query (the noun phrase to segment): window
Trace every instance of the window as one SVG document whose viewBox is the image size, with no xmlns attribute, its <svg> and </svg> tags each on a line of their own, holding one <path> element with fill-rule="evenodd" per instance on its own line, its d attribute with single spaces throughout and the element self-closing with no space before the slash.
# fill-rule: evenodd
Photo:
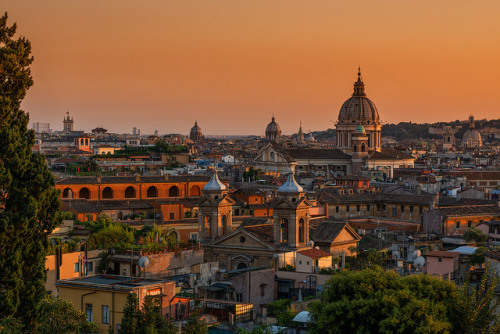
<svg viewBox="0 0 500 334">
<path fill-rule="evenodd" d="M 288 242 L 288 221 L 286 218 L 282 218 L 284 219 L 281 219 L 281 242 L 284 243 Z"/>
<path fill-rule="evenodd" d="M 304 241 L 305 243 L 305 222 L 303 218 L 302 217 L 299 221 L 299 242 L 303 243 Z"/>
<path fill-rule="evenodd" d="M 422 214 L 423 212 L 423 208 L 421 205 L 419 208 L 419 213 Z"/>
<path fill-rule="evenodd" d="M 411 214 L 412 213 L 414 212 L 414 206 L 410 206 L 409 210 Z"/>
<path fill-rule="evenodd" d="M 472 221 L 468 221 L 467 224 L 467 228 L 471 228 L 472 226 Z"/>
<path fill-rule="evenodd" d="M 190 238 L 191 240 L 196 241 L 198 238 L 198 234 L 194 233 L 192 234 L 191 234 Z"/>
<path fill-rule="evenodd" d="M 136 198 L 136 192 L 135 188 L 130 186 L 131 187 L 127 187 L 125 191 L 125 198 Z"/>
<path fill-rule="evenodd" d="M 339 206 L 336 206 L 336 213 L 339 213 L 340 209 Z"/>
<path fill-rule="evenodd" d="M 74 264 L 74 272 L 79 272 L 79 263 L 78 262 Z"/>
<path fill-rule="evenodd" d="M 90 192 L 88 188 L 82 188 L 79 192 L 79 198 L 84 199 L 90 199 Z"/>
<path fill-rule="evenodd" d="M 366 208 L 367 211 L 369 212 L 371 208 L 371 206 L 369 205 L 367 205 Z"/>
<path fill-rule="evenodd" d="M 357 208 L 357 212 L 360 212 L 361 210 L 361 206 L 359 205 L 358 204 L 356 210 Z"/>
<path fill-rule="evenodd" d="M 350 210 L 350 206 L 346 206 L 346 212 L 349 212 Z"/>
<path fill-rule="evenodd" d="M 107 187 L 103 189 L 102 196 L 103 199 L 112 199 L 114 195 L 113 194 L 113 190 L 109 187 Z"/>
<path fill-rule="evenodd" d="M 395 217 L 397 216 L 397 209 L 398 208 L 394 207 L 392 209 L 392 216 Z"/>
<path fill-rule="evenodd" d="M 308 265 L 311 263 L 308 261 L 305 263 Z"/>
<path fill-rule="evenodd" d="M 105 324 L 109 324 L 109 306 L 107 305 L 102 305 L 102 323 Z"/>
<path fill-rule="evenodd" d="M 302 263 L 301 259 L 299 262 L 300 266 Z"/>
<path fill-rule="evenodd" d="M 260 284 L 261 291 L 261 295 L 262 297 L 265 296 L 265 287 L 268 285 L 264 283 L 262 284 Z"/>
<path fill-rule="evenodd" d="M 401 205 L 401 213 L 404 213 L 405 209 L 404 205 Z"/>
<path fill-rule="evenodd" d="M 171 212 L 170 214 L 169 212 L 169 218 L 170 220 L 174 220 L 175 218 L 175 213 Z"/>
<path fill-rule="evenodd" d="M 457 221 L 456 224 L 456 229 L 459 229 L 460 227 L 460 221 Z"/>
<path fill-rule="evenodd" d="M 169 193 L 169 197 L 178 197 L 179 195 L 179 188 L 176 186 L 172 186 L 171 188 L 170 186 Z"/>
<path fill-rule="evenodd" d="M 93 313 L 92 304 L 85 304 L 86 314 L 87 320 L 88 322 L 92 322 L 93 320 Z"/>
<path fill-rule="evenodd" d="M 147 190 L 147 197 L 149 198 L 153 198 L 158 197 L 158 191 L 156 187 L 154 186 L 150 186 Z"/>
<path fill-rule="evenodd" d="M 87 262 L 87 273 L 89 273 L 93 271 L 93 262 Z"/>
<path fill-rule="evenodd" d="M 241 293 L 236 293 L 236 301 L 239 302 L 243 302 L 243 294 Z"/>
<path fill-rule="evenodd" d="M 438 260 L 438 262 L 442 262 L 442 257 L 439 257 Z"/>
</svg>

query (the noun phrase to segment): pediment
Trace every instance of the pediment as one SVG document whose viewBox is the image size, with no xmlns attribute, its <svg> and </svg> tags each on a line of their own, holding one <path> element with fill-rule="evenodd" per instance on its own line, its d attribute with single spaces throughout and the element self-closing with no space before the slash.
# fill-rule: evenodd
<svg viewBox="0 0 500 334">
<path fill-rule="evenodd" d="M 256 236 L 249 233 L 243 229 L 237 229 L 231 233 L 219 239 L 212 242 L 210 246 L 217 247 L 227 248 L 252 249 L 257 249 L 274 250 L 271 246 Z M 240 239 L 243 237 L 245 239 Z"/>
</svg>

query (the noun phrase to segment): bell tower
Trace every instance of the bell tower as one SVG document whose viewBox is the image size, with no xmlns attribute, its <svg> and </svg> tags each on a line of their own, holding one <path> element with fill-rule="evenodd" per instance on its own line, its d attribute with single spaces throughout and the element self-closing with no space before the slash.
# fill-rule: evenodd
<svg viewBox="0 0 500 334">
<path fill-rule="evenodd" d="M 295 181 L 293 171 L 288 177 L 286 182 L 278 189 L 278 198 L 273 207 L 274 229 L 274 242 L 281 250 L 294 250 L 306 247 L 309 240 L 309 223 L 310 215 L 309 210 L 311 206 L 306 197 L 302 187 Z"/>
<path fill-rule="evenodd" d="M 203 244 L 207 244 L 231 232 L 232 232 L 232 207 L 235 203 L 227 194 L 227 187 L 219 179 L 216 171 L 214 169 L 211 179 L 203 188 L 203 199 L 199 205 L 199 236 Z"/>
<path fill-rule="evenodd" d="M 73 129 L 74 123 L 73 118 L 70 118 L 69 113 L 70 112 L 66 112 L 67 116 L 63 119 L 63 132 L 66 134 L 68 134 L 74 131 L 74 127 Z"/>
<path fill-rule="evenodd" d="M 364 128 L 360 123 L 356 128 L 351 137 L 353 146 L 352 153 L 352 165 L 353 173 L 356 174 L 360 172 L 361 168 L 364 164 L 364 159 L 368 154 L 368 137 Z"/>
</svg>

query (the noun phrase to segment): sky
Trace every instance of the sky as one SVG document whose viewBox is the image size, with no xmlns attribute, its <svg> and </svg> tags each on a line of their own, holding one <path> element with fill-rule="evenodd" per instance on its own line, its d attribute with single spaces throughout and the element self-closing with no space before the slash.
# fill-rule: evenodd
<svg viewBox="0 0 500 334">
<path fill-rule="evenodd" d="M 196 119 L 205 134 L 220 135 L 263 134 L 273 114 L 285 135 L 297 132 L 301 121 L 305 132 L 323 130 L 334 127 L 341 105 L 352 93 L 359 65 L 362 71 L 368 97 L 374 102 L 384 123 L 407 121 L 426 122 L 464 120 L 472 113 L 478 119 L 500 118 L 500 1 L 425 0 L 417 1 L 382 0 L 45 0 L 3 0 L 1 8 L 9 14 L 9 23 L 17 22 L 18 34 L 31 40 L 35 61 L 31 68 L 35 83 L 22 104 L 33 122 L 49 122 L 53 130 L 61 130 L 63 118 L 68 110 L 75 121 L 75 129 L 88 131 L 101 126 L 112 132 L 132 132 L 132 127 L 140 128 L 142 133 L 188 133 Z"/>
</svg>

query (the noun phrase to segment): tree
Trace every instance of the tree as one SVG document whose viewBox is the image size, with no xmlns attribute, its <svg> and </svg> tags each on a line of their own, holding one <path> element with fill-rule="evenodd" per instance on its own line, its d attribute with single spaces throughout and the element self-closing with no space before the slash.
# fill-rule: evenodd
<svg viewBox="0 0 500 334">
<path fill-rule="evenodd" d="M 68 301 L 59 298 L 55 298 L 47 296 L 38 304 L 36 312 L 36 332 L 42 334 L 68 334 L 91 333 L 99 331 L 99 326 L 92 322 L 88 322 L 85 314 L 81 311 L 75 310 L 72 303 Z"/>
<path fill-rule="evenodd" d="M 34 130 L 28 130 L 29 116 L 21 108 L 21 103 L 33 82 L 29 65 L 33 62 L 30 43 L 25 37 L 15 38 L 16 24 L 8 27 L 6 12 L 0 19 L 0 200 L 0 269 L 0 317 L 14 316 L 20 318 L 29 328 L 34 325 L 36 304 L 43 299 L 46 293 L 44 284 L 46 279 L 45 264 L 46 251 L 49 244 L 48 237 L 60 220 L 57 215 L 60 205 L 53 177 L 50 172 L 42 155 L 31 152 L 35 141 Z"/>
<path fill-rule="evenodd" d="M 472 229 L 469 229 L 464 233 L 463 238 L 468 242 L 475 242 L 479 244 L 486 242 L 488 238 L 488 235 L 484 234 L 481 230 L 480 230 L 476 228 Z"/>
<path fill-rule="evenodd" d="M 172 334 L 177 332 L 172 321 L 162 316 L 160 300 L 158 298 L 150 297 L 146 297 L 143 304 L 142 311 L 139 307 L 139 302 L 136 293 L 130 293 L 127 297 L 127 301 L 123 312 L 124 314 L 122 319 L 120 333 L 127 334 Z"/>
<path fill-rule="evenodd" d="M 497 310 L 500 308 L 500 300 L 494 296 L 495 289 L 498 285 L 499 281 L 495 272 L 490 276 L 490 269 L 487 265 L 480 282 L 477 286 L 471 285 L 468 278 L 465 284 L 459 291 L 459 297 L 456 309 L 457 309 L 456 318 L 457 332 L 466 334 L 481 333 L 500 333 L 500 317 Z"/>
<path fill-rule="evenodd" d="M 332 276 L 325 286 L 321 302 L 315 302 L 311 304 L 311 310 L 312 322 L 311 333 L 438 333 L 449 332 L 452 326 L 447 314 L 456 298 L 456 289 L 452 283 L 441 281 L 425 275 L 420 275 L 401 279 L 395 272 L 386 272 L 380 268 L 375 267 L 356 272 L 344 271 Z"/>
</svg>

